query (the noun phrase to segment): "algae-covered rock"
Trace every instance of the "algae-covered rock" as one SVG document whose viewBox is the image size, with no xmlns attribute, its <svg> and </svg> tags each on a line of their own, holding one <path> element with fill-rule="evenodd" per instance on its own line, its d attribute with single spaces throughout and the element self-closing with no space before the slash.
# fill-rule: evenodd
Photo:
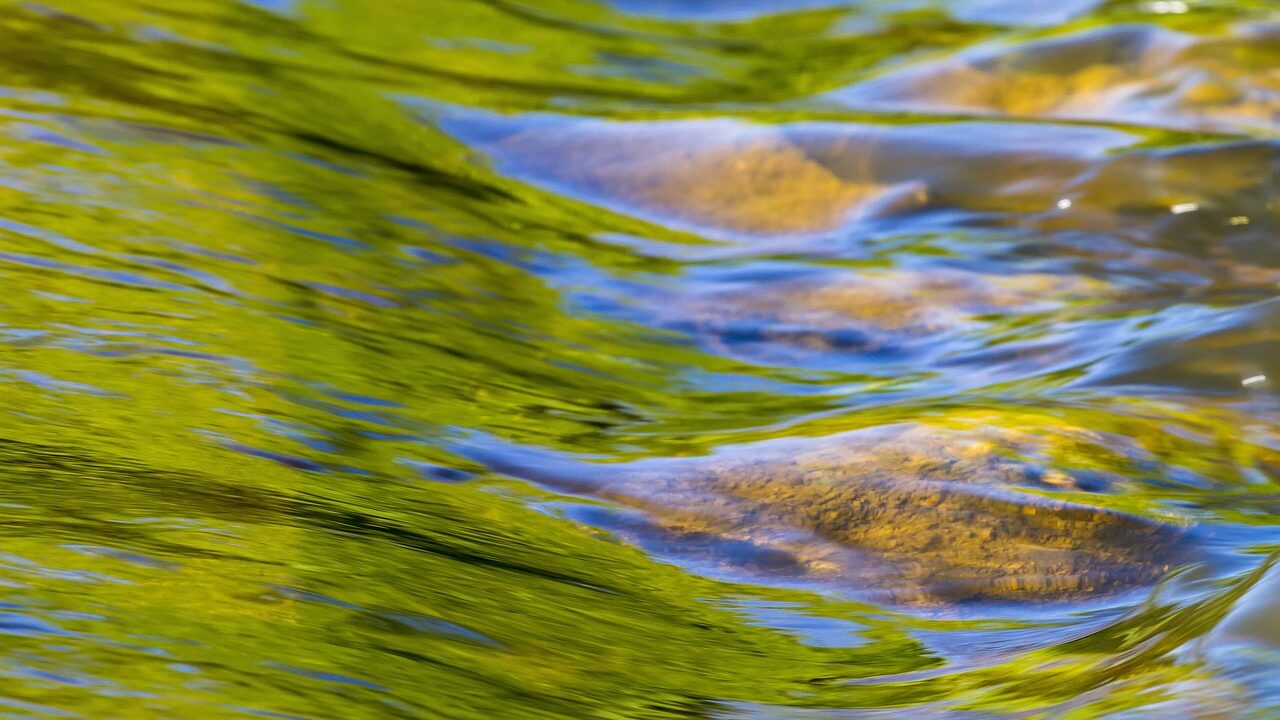
<svg viewBox="0 0 1280 720">
<path fill-rule="evenodd" d="M 999 447 L 980 437 L 947 434 L 927 425 L 908 425 L 849 435 L 821 450 L 743 463 L 712 464 L 699 473 L 668 479 L 660 494 L 668 503 L 680 488 L 700 494 L 711 493 L 720 501 L 707 512 L 691 513 L 688 505 L 671 504 L 675 511 L 650 510 L 660 519 L 686 532 L 710 532 L 790 550 L 808 571 L 883 593 L 897 602 L 1069 598 L 1153 582 L 1169 571 L 1178 552 L 1179 531 L 1155 522 L 1094 507 L 1010 492 L 1010 488 L 1071 485 L 1070 476 L 1002 455 Z"/>
<path fill-rule="evenodd" d="M 1275 71 L 1280 27 L 1273 25 L 1244 25 L 1222 35 L 1197 36 L 1141 25 L 1102 28 L 1029 42 L 1022 45 L 978 48 L 964 55 L 897 70 L 838 92 L 837 98 L 853 106 L 880 109 L 998 114 L 1020 117 L 1090 119 L 1211 130 L 1256 129 L 1273 132 L 1280 124 L 1280 78 Z"/>
<path fill-rule="evenodd" d="M 882 426 L 818 440 L 785 440 L 735 448 L 708 459 L 645 461 L 626 466 L 557 466 L 555 462 L 520 465 L 487 459 L 496 469 L 532 478 L 554 488 L 595 496 L 641 510 L 650 524 L 627 523 L 620 531 L 676 555 L 690 555 L 702 563 L 747 564 L 764 573 L 800 576 L 896 603 L 931 604 L 970 601 L 1042 601 L 1081 598 L 1154 583 L 1190 555 L 1183 528 L 1077 501 L 1082 493 L 1099 489 L 1097 475 L 1058 469 L 1049 459 L 1053 444 L 1099 445 L 1101 438 L 1087 429 L 1065 425 L 1048 441 L 1032 430 L 985 428 L 980 419 L 958 427 L 923 421 Z M 1052 497 L 1065 489 L 1076 501 Z"/>
</svg>

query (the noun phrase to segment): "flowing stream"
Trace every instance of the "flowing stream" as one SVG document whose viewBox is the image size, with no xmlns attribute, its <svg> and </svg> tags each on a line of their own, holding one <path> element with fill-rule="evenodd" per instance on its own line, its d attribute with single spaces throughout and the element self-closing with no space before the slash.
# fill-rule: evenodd
<svg viewBox="0 0 1280 720">
<path fill-rule="evenodd" d="M 0 718 L 693 718 L 735 720 L 1280 717 L 1280 31 L 1280 7 L 1265 0 L 0 0 Z"/>
</svg>

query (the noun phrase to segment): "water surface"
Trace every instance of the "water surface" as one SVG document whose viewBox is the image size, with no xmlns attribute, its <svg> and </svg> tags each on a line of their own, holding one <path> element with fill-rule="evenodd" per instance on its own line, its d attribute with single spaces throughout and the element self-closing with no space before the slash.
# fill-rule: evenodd
<svg viewBox="0 0 1280 720">
<path fill-rule="evenodd" d="M 1270 0 L 1018 2 L 1003 0 L 723 2 L 435 0 L 431 3 L 0 0 L 0 552 L 0 709 L 10 717 L 501 717 L 679 718 L 1268 717 L 1280 712 L 1274 596 L 1280 503 L 1280 249 L 1280 17 Z"/>
</svg>

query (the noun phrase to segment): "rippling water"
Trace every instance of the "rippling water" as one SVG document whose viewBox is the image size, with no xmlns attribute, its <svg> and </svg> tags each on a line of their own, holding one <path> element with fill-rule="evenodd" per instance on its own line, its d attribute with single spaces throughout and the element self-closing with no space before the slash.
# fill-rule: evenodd
<svg viewBox="0 0 1280 720">
<path fill-rule="evenodd" d="M 5 717 L 1020 718 L 1272 717 L 1278 714 L 1280 496 L 1280 14 L 1271 0 L 652 0 L 247 1 L 0 0 L 0 534 L 0 709 Z"/>
</svg>

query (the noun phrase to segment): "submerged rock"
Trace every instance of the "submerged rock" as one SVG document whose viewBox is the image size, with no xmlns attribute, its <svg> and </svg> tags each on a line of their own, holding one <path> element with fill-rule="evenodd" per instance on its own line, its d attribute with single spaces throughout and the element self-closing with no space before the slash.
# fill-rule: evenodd
<svg viewBox="0 0 1280 720">
<path fill-rule="evenodd" d="M 538 128 L 515 133 L 501 141 L 496 151 L 504 160 L 595 199 L 644 216 L 694 228 L 721 229 L 750 235 L 802 233 L 828 230 L 857 218 L 908 210 L 925 204 L 927 188 L 919 182 L 883 183 L 867 178 L 845 180 L 811 159 L 775 128 L 712 121 L 662 124 L 618 123 L 572 123 L 553 128 Z"/>
<path fill-rule="evenodd" d="M 1048 443 L 1035 432 L 917 422 L 856 431 L 826 439 L 774 441 L 743 448 L 710 459 L 646 461 L 626 466 L 570 466 L 553 462 L 515 463 L 497 458 L 481 458 L 498 470 L 534 479 L 550 487 L 606 499 L 643 511 L 648 523 L 627 522 L 614 527 L 644 545 L 658 545 L 665 553 L 777 575 L 792 575 L 839 586 L 898 604 L 932 604 L 971 601 L 1041 601 L 1075 599 L 1152 584 L 1190 556 L 1184 528 L 1100 507 L 1051 497 L 1057 490 L 1097 491 L 1099 473 L 1072 473 L 1026 459 L 1043 455 Z M 1067 427 L 1051 441 L 1060 444 L 1099 444 L 1100 438 L 1084 428 Z"/>
<path fill-rule="evenodd" d="M 756 285 L 751 283 L 696 295 L 685 302 L 664 304 L 659 322 L 689 333 L 721 353 L 772 356 L 795 351 L 874 353 L 904 351 L 940 340 L 957 332 L 972 331 L 977 336 L 995 312 L 1008 324 L 1012 317 L 1058 311 L 1070 303 L 1100 300 L 1115 292 L 1105 282 L 1086 277 L 1036 273 L 999 275 L 946 269 L 914 270 L 886 269 L 859 273 L 800 278 Z"/>
<path fill-rule="evenodd" d="M 895 227 L 927 231 L 960 226 L 1006 228 L 1021 224 L 1025 230 L 1101 234 L 1125 242 L 1234 263 L 1280 264 L 1270 239 L 1280 218 L 1275 182 L 1280 176 L 1280 152 L 1272 142 L 1258 141 L 1166 148 L 1134 147 L 1137 137 L 1114 129 L 1063 124 L 966 122 L 882 126 L 847 123 L 798 123 L 762 125 L 726 120 L 642 122 L 586 120 L 541 115 L 491 120 L 482 130 L 452 131 L 492 158 L 497 169 L 517 179 L 660 224 L 720 239 L 753 241 L 751 246 L 790 252 L 804 248 L 827 249 L 814 234 L 861 242 L 872 234 L 859 224 L 892 214 Z M 1048 69 L 1089 57 L 1124 58 L 1124 52 L 1067 44 L 1038 61 Z M 1120 28 L 1119 37 L 1164 37 L 1165 31 Z M 1025 73 L 1040 65 L 1028 61 Z"/>
<path fill-rule="evenodd" d="M 979 113 L 1022 117 L 1102 120 L 1208 130 L 1260 129 L 1274 132 L 1280 122 L 1280 77 L 1275 72 L 1280 44 L 1280 25 L 1244 25 L 1220 36 L 1194 36 L 1150 26 L 1106 27 L 1014 46 L 984 47 L 956 57 L 909 67 L 853 86 L 836 94 L 837 99 L 852 106 L 869 109 Z"/>
<path fill-rule="evenodd" d="M 550 116 L 490 119 L 481 131 L 455 122 L 450 131 L 492 157 L 498 170 L 515 178 L 653 222 L 714 237 L 733 239 L 827 233 L 870 219 L 971 202 L 1008 208 L 1043 202 L 1046 190 L 1084 170 L 1090 161 L 1134 141 L 1128 134 L 1105 129 L 984 123 L 877 126 L 841 123 L 754 124 L 727 120 L 693 120 L 646 122 L 584 120 Z"/>
<path fill-rule="evenodd" d="M 1273 239 L 1280 224 L 1280 148 L 1271 142 L 1252 141 L 1123 153 L 1087 169 L 1061 186 L 1059 194 L 1071 204 L 1035 218 L 1028 229 L 1108 236 L 1129 242 L 1122 252 L 1132 259 L 1135 247 L 1151 247 L 1217 264 L 1217 275 L 1266 280 L 1264 268 L 1280 267 L 1280 251 Z"/>
</svg>

